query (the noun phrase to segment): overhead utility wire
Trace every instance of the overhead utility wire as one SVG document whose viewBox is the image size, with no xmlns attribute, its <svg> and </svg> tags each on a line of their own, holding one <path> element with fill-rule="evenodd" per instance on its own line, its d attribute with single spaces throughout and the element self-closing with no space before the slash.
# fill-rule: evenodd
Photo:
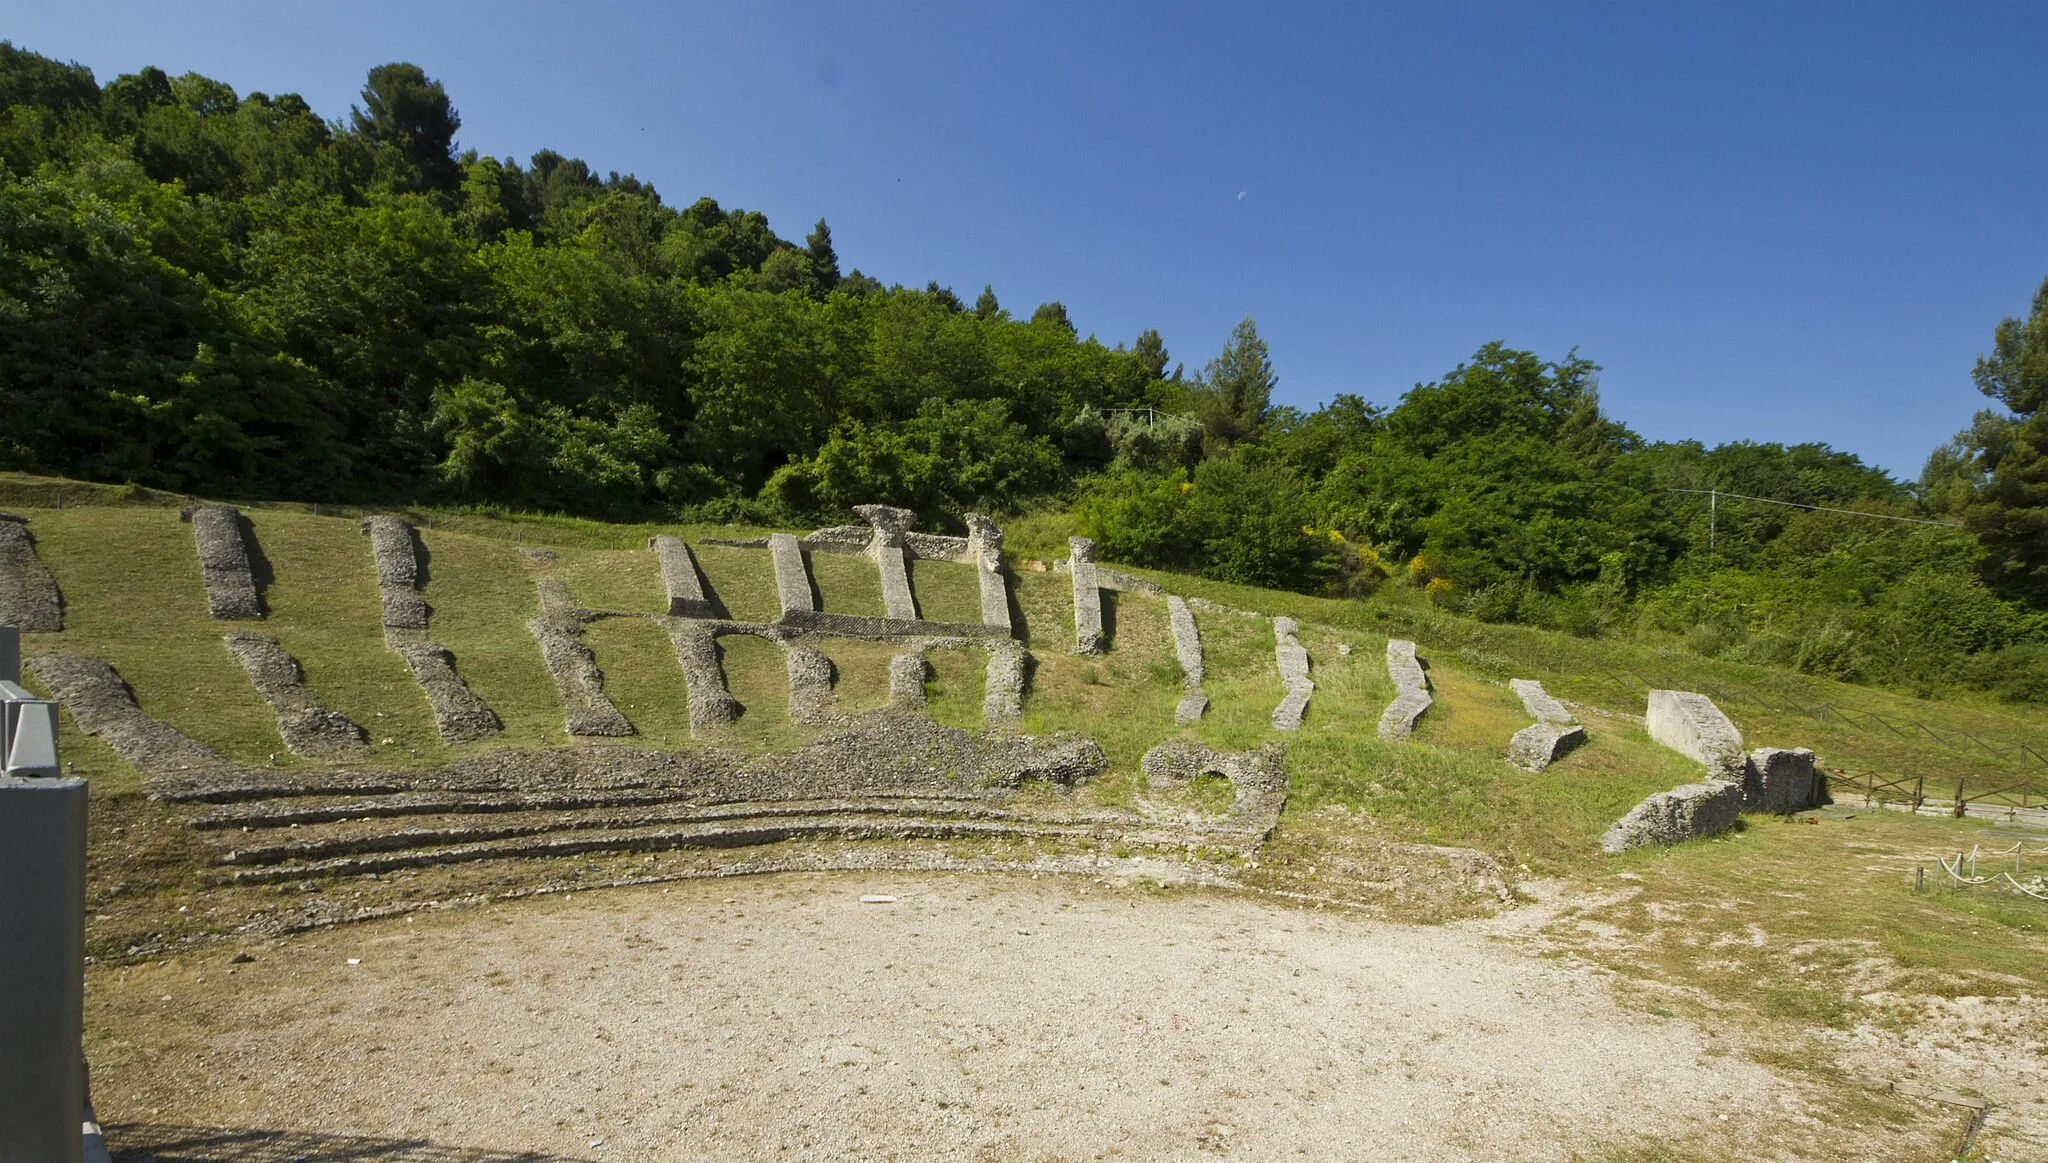
<svg viewBox="0 0 2048 1163">
<path fill-rule="evenodd" d="M 1922 519 L 1784 501 L 1750 496 L 1717 490 L 1671 488 L 1667 491 L 1703 495 L 1707 495 L 1711 498 L 1725 497 L 1748 500 L 1788 507 L 1845 514 L 1872 518 L 1953 528 L 1964 528 L 1960 523 Z"/>
</svg>

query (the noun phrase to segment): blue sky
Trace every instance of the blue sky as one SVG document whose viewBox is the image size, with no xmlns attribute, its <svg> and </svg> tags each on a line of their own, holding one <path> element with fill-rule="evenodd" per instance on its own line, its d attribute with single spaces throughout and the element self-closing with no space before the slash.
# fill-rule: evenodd
<svg viewBox="0 0 2048 1163">
<path fill-rule="evenodd" d="M 148 64 L 206 73 L 239 89 L 302 93 L 324 116 L 343 117 L 372 65 L 410 59 L 446 84 L 463 116 L 462 145 L 522 159 L 543 146 L 651 181 L 676 205 L 702 196 L 764 212 L 786 238 L 827 217 L 843 262 L 889 282 L 950 284 L 969 299 L 987 282 L 1014 312 L 1058 297 L 1081 328 L 1115 344 L 1151 325 L 1192 369 L 1214 354 L 1237 318 L 1253 316 L 1273 349 L 1282 401 L 1308 407 L 1344 390 L 1388 403 L 1495 339 L 1556 359 L 1574 346 L 1601 365 L 1607 410 L 1652 439 L 1823 441 L 1911 478 L 1928 451 L 1986 405 L 1967 375 L 1999 317 L 2023 313 L 2048 268 L 2048 154 L 2039 141 L 2048 5 L 1716 4 L 1331 5 L 1117 4 L 194 4 L 4 1 L 0 38 L 93 68 L 102 81 Z"/>
</svg>

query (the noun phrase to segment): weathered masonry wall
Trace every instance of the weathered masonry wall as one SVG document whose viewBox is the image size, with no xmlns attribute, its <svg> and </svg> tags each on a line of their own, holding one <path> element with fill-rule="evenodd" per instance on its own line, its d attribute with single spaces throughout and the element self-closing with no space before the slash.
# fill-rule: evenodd
<svg viewBox="0 0 2048 1163">
<path fill-rule="evenodd" d="M 719 655 L 714 624 L 672 617 L 665 622 L 685 683 L 687 704 L 693 732 L 714 729 L 734 721 L 739 717 L 741 708 L 728 689 Z"/>
<path fill-rule="evenodd" d="M 1012 722 L 1021 716 L 1021 703 L 1025 682 L 1026 652 L 1022 644 L 1011 638 L 988 639 L 984 644 L 989 656 L 985 674 L 985 689 L 983 709 L 984 721 L 990 724 Z"/>
<path fill-rule="evenodd" d="M 426 695 L 440 735 L 447 742 L 467 742 L 496 734 L 503 728 L 495 713 L 482 700 L 472 693 L 456 671 L 452 654 L 438 643 L 420 640 L 388 641 L 391 648 L 405 659 L 416 681 Z"/>
<path fill-rule="evenodd" d="M 428 623 L 429 609 L 419 593 L 419 558 L 414 529 L 409 523 L 395 516 L 377 514 L 364 521 L 361 528 L 371 541 L 374 562 L 379 582 L 382 625 L 394 629 L 425 629 Z"/>
<path fill-rule="evenodd" d="M 1298 626 L 1294 619 L 1281 616 L 1273 619 L 1277 665 L 1285 692 L 1283 699 L 1271 715 L 1271 725 L 1275 730 L 1292 731 L 1298 729 L 1314 690 L 1314 684 L 1310 676 L 1310 662 L 1308 654 L 1298 639 Z"/>
<path fill-rule="evenodd" d="M 108 662 L 71 654 L 43 654 L 24 660 L 24 670 L 54 694 L 84 734 L 100 737 L 129 763 L 144 773 L 227 766 L 227 761 L 219 754 L 179 732 L 175 727 L 146 715 L 137 704 L 132 691 Z"/>
<path fill-rule="evenodd" d="M 1096 574 L 1094 541 L 1083 537 L 1072 537 L 1070 541 L 1070 568 L 1075 616 L 1076 652 L 1083 655 L 1099 655 L 1105 647 L 1100 593 Z"/>
<path fill-rule="evenodd" d="M 667 598 L 668 614 L 675 617 L 709 618 L 722 617 L 724 612 L 706 598 L 698 568 L 688 546 L 680 539 L 666 534 L 650 538 L 649 547 L 655 552 Z"/>
<path fill-rule="evenodd" d="M 56 632 L 62 630 L 62 604 L 58 588 L 47 567 L 36 554 L 32 538 L 25 527 L 27 519 L 0 512 L 0 626 L 10 626 L 26 632 Z"/>
<path fill-rule="evenodd" d="M 1649 796 L 1608 829 L 1601 843 L 1606 852 L 1616 853 L 1647 845 L 1666 845 L 1723 831 L 1735 825 L 1742 803 L 1742 786 L 1738 783 L 1716 781 L 1684 785 Z"/>
<path fill-rule="evenodd" d="M 1391 639 L 1387 644 L 1385 657 L 1389 676 L 1396 690 L 1396 696 L 1383 712 L 1377 728 L 1378 734 L 1383 739 L 1405 740 L 1411 736 L 1415 723 L 1432 704 L 1425 673 L 1416 656 L 1416 643 L 1407 640 Z"/>
<path fill-rule="evenodd" d="M 240 513 L 233 506 L 216 504 L 188 508 L 181 514 L 192 526 L 211 618 L 224 620 L 257 619 L 263 614 L 241 525 Z"/>
<path fill-rule="evenodd" d="M 296 754 L 320 758 L 355 758 L 368 752 L 363 730 L 346 716 L 321 704 L 306 685 L 302 668 L 277 640 L 260 634 L 238 631 L 223 636 L 227 647 L 248 674 L 255 689 L 275 711 L 279 733 L 288 749 Z"/>
<path fill-rule="evenodd" d="M 978 575 L 983 624 L 1009 635 L 1013 628 L 1010 612 L 1007 584 L 1002 570 L 1001 553 L 1003 542 L 1003 531 L 990 519 L 978 513 L 968 513 L 965 518 L 969 529 L 967 556 Z"/>
<path fill-rule="evenodd" d="M 877 566 L 886 617 L 899 620 L 917 620 L 918 612 L 908 577 L 905 538 L 915 515 L 908 510 L 882 505 L 855 506 L 855 512 L 869 522 L 872 530 L 866 553 Z"/>
<path fill-rule="evenodd" d="M 1645 721 L 1653 739 L 1705 765 L 1707 782 L 1684 786 L 1650 796 L 1613 825 L 1603 839 L 1602 849 L 1615 853 L 1649 844 L 1670 844 L 1727 830 L 1743 810 L 1782 812 L 1802 810 L 1826 802 L 1826 791 L 1811 751 L 1764 748 L 1746 755 L 1739 731 L 1708 697 L 1692 692 L 1653 690 L 1649 696 Z"/>
<path fill-rule="evenodd" d="M 1536 722 L 1513 735 L 1508 748 L 1508 759 L 1511 764 L 1531 772 L 1541 771 L 1584 741 L 1585 732 L 1563 705 L 1547 694 L 1540 682 L 1516 678 L 1508 684 Z"/>
</svg>

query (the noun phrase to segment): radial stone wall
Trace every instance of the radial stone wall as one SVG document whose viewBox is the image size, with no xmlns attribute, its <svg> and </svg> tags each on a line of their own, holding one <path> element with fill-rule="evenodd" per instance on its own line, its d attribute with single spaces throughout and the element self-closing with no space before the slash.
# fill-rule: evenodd
<svg viewBox="0 0 2048 1163">
<path fill-rule="evenodd" d="M 364 731 L 346 716 L 321 704 L 307 686 L 301 666 L 274 638 L 238 630 L 223 636 L 228 648 L 248 674 L 255 689 L 274 710 L 282 739 L 292 753 L 319 758 L 354 758 L 368 753 Z"/>
<path fill-rule="evenodd" d="M 24 519 L 0 512 L 0 624 L 29 632 L 56 632 L 62 630 L 62 606 L 58 588 L 48 569 L 38 556 Z"/>
<path fill-rule="evenodd" d="M 182 515 L 192 526 L 211 618 L 225 620 L 259 619 L 262 613 L 238 510 L 228 505 L 204 505 L 184 510 Z"/>
</svg>

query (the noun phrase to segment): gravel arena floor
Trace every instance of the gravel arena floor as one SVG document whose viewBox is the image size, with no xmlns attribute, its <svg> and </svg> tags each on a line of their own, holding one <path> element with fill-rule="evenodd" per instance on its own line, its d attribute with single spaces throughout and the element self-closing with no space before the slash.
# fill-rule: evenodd
<svg viewBox="0 0 2048 1163">
<path fill-rule="evenodd" d="M 88 983 L 97 1097 L 117 1155 L 133 1159 L 463 1161 L 641 1160 L 1188 1159 L 1218 1153 L 1250 1159 L 1560 1160 L 1627 1149 L 1645 1134 L 1726 1146 L 1791 1113 L 1788 1087 L 1692 1025 L 1618 1007 L 1598 971 L 1520 951 L 1515 918 L 1444 926 L 1398 925 L 1218 892 L 1109 885 L 1076 878 L 848 873 L 763 876 L 539 897 L 341 927 L 251 948 L 253 962 L 230 964 L 231 948 L 170 962 L 93 970 Z"/>
</svg>

